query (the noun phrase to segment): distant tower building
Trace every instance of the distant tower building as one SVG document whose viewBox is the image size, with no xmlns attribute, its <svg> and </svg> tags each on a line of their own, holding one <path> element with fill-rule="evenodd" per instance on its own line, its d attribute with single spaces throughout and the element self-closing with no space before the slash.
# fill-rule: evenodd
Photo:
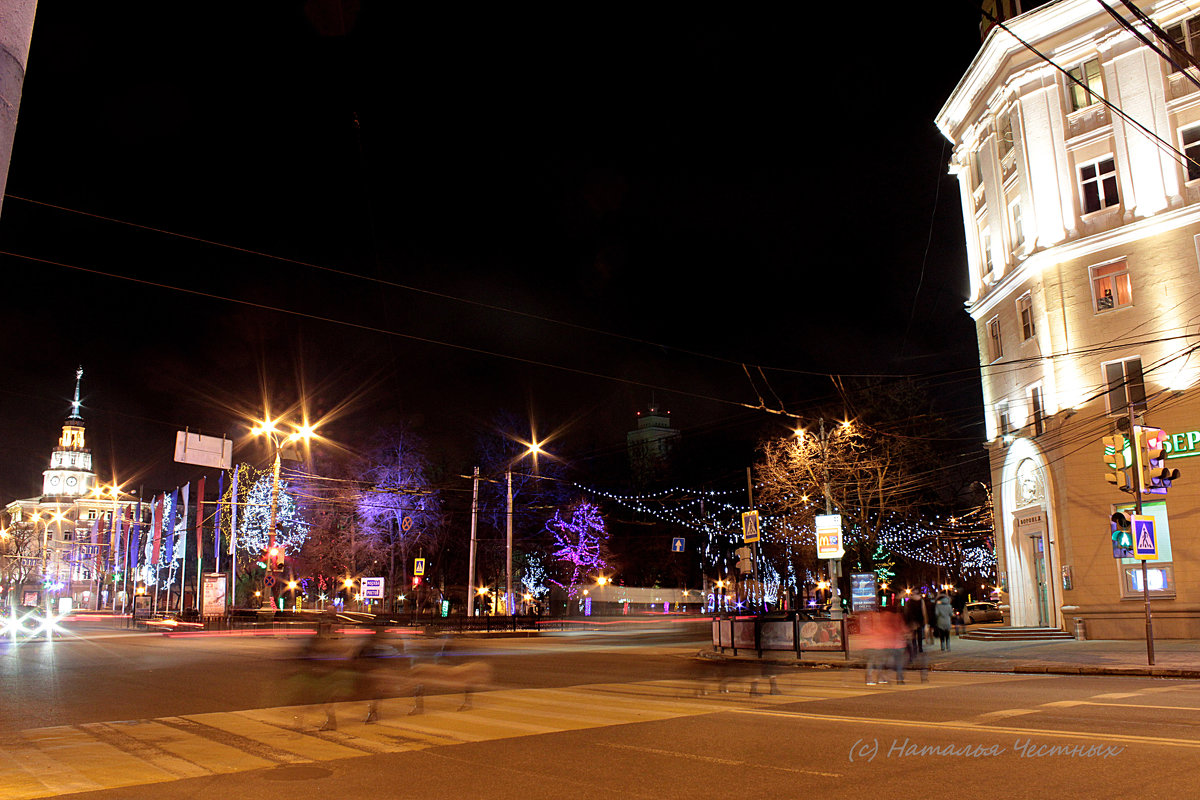
<svg viewBox="0 0 1200 800">
<path fill-rule="evenodd" d="M 97 574 L 97 558 L 84 552 L 81 546 L 91 544 L 93 531 L 99 534 L 111 530 L 113 512 L 132 498 L 119 492 L 115 496 L 99 484 L 92 466 L 92 455 L 86 446 L 84 421 L 80 414 L 80 385 L 83 371 L 80 367 L 76 373 L 76 385 L 70 413 L 63 423 L 61 436 L 51 454 L 49 468 L 43 472 L 42 495 L 12 501 L 3 506 L 7 517 L 12 568 L 4 590 L 11 604 L 43 604 L 55 597 L 70 597 L 76 606 L 95 607 L 99 588 L 105 577 L 102 570 Z"/>
<path fill-rule="evenodd" d="M 638 429 L 627 432 L 627 447 L 633 479 L 635 483 L 642 485 L 666 478 L 670 471 L 671 457 L 680 437 L 680 431 L 672 428 L 669 412 L 660 412 L 653 400 L 646 413 L 638 412 Z"/>
<path fill-rule="evenodd" d="M 90 451 L 85 445 L 84 421 L 80 415 L 80 384 L 83 370 L 81 366 L 76 373 L 76 386 L 70 414 L 63 424 L 62 434 L 57 446 L 51 455 L 50 468 L 43 473 L 43 498 L 75 498 L 91 493 L 96 484 L 96 476 L 92 469 L 92 459 Z"/>
</svg>

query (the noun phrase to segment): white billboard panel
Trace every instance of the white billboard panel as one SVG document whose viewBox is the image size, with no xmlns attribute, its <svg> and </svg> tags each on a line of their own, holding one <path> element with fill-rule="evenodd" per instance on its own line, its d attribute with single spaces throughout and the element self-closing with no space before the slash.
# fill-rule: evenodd
<svg viewBox="0 0 1200 800">
<path fill-rule="evenodd" d="M 232 440 L 185 432 L 177 432 L 174 461 L 178 462 L 227 470 L 232 468 L 232 454 L 233 444 Z"/>
</svg>

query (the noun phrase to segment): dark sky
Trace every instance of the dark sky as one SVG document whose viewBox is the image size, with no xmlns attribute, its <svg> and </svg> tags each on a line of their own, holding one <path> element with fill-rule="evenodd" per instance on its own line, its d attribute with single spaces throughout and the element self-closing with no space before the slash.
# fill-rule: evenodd
<svg viewBox="0 0 1200 800">
<path fill-rule="evenodd" d="M 167 487 L 184 475 L 169 462 L 176 429 L 244 437 L 244 418 L 267 402 L 280 411 L 305 399 L 314 416 L 340 411 L 325 432 L 354 450 L 379 423 L 411 418 L 462 469 L 475 431 L 505 409 L 531 413 L 541 435 L 565 426 L 577 456 L 617 451 L 652 392 L 692 440 L 773 420 L 737 405 L 765 400 L 803 414 L 832 392 L 826 374 L 960 372 L 939 383 L 967 418 L 978 401 L 974 331 L 962 307 L 967 289 L 958 191 L 932 119 L 979 47 L 970 3 L 890 5 L 904 17 L 849 20 L 839 4 L 787 16 L 575 6 L 560 10 L 482 12 L 460 6 L 440 18 L 395 2 L 315 2 L 41 4 L 36 21 L 0 232 L 7 289 L 0 389 L 0 499 L 35 495 L 70 399 L 75 366 L 84 365 L 84 415 L 100 471 Z M 772 368 L 749 383 L 742 363 Z"/>
</svg>

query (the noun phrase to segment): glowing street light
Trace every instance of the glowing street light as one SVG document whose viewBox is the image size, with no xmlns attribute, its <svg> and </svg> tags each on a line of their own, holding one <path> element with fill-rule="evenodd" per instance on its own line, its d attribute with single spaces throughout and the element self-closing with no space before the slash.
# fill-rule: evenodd
<svg viewBox="0 0 1200 800">
<path fill-rule="evenodd" d="M 506 565 L 506 579 L 505 612 L 513 615 L 512 563 L 513 565 L 513 506 L 512 483 L 512 471 L 510 466 L 506 473 L 507 500 Z M 527 449 L 514 460 L 518 461 L 530 455 L 534 456 L 535 470 L 538 455 L 546 454 L 535 439 L 527 445 Z"/>
<path fill-rule="evenodd" d="M 300 424 L 290 424 L 295 431 L 286 435 L 278 427 L 279 419 L 272 420 L 268 417 L 251 428 L 251 435 L 268 437 L 274 449 L 273 474 L 269 521 L 268 550 L 270 554 L 268 570 L 274 573 L 278 568 L 278 557 L 280 552 L 276 547 L 277 516 L 281 461 L 281 453 L 284 447 L 293 442 L 300 441 L 309 442 L 316 434 L 315 429 L 306 419 Z"/>
</svg>

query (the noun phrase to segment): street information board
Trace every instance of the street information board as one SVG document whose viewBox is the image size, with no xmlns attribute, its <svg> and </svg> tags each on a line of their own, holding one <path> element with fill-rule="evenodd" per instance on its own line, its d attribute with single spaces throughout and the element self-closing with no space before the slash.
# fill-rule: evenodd
<svg viewBox="0 0 1200 800">
<path fill-rule="evenodd" d="M 815 516 L 817 544 L 817 556 L 821 559 L 841 559 L 844 555 L 844 544 L 842 538 L 841 514 L 829 514 Z"/>
<path fill-rule="evenodd" d="M 384 595 L 384 578 L 380 577 L 364 577 L 361 581 L 363 599 L 383 599 Z"/>
</svg>

